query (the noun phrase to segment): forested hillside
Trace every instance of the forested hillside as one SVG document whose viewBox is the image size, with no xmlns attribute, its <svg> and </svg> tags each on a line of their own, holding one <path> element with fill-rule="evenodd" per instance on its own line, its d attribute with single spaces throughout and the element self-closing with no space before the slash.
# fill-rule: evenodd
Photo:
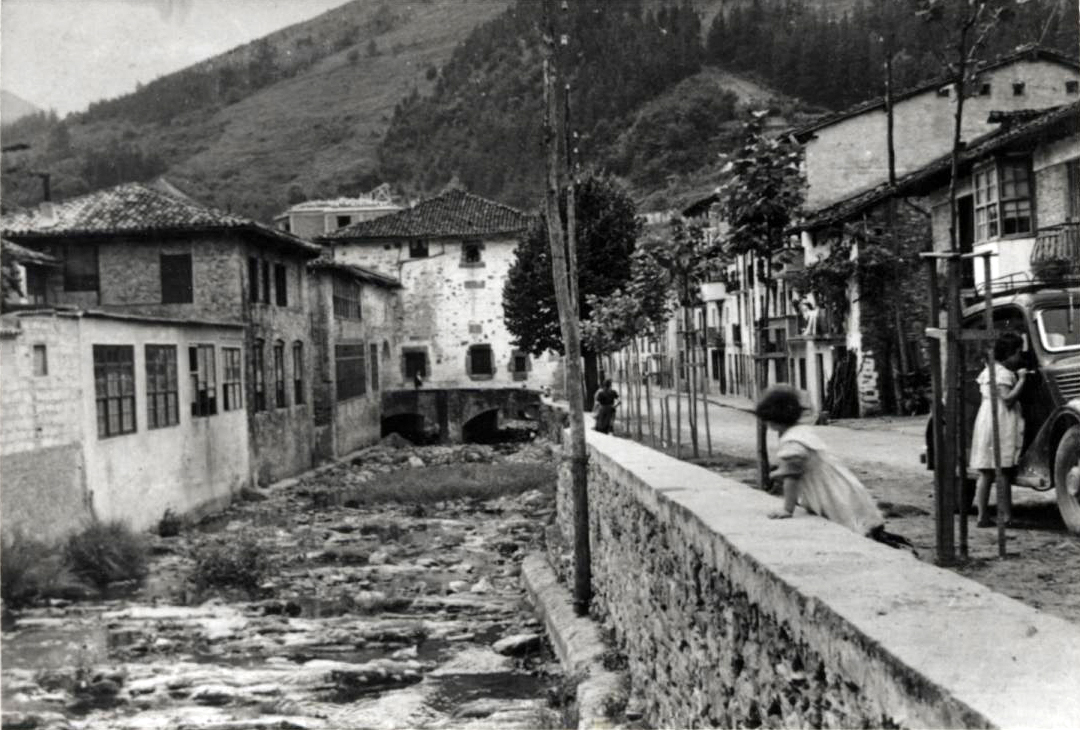
<svg viewBox="0 0 1080 730">
<path fill-rule="evenodd" d="M 572 114 L 585 162 L 627 177 L 640 200 L 677 178 L 708 180 L 718 152 L 730 149 L 745 106 L 729 91 L 708 80 L 720 68 L 745 74 L 780 92 L 763 103 L 788 118 L 810 110 L 838 109 L 883 93 L 883 33 L 895 32 L 897 88 L 907 86 L 943 73 L 931 50 L 939 41 L 913 13 L 889 11 L 890 3 L 805 2 L 798 0 L 748 0 L 744 2 L 664 5 L 658 2 L 581 0 L 571 3 L 571 55 L 574 59 Z M 506 13 L 473 31 L 445 66 L 431 96 L 414 94 L 399 104 L 378 155 L 383 176 L 416 193 L 433 192 L 455 178 L 471 190 L 524 206 L 535 204 L 540 196 L 543 166 L 540 145 L 541 91 L 537 24 L 538 3 L 519 2 Z M 1077 46 L 1076 6 L 1062 0 L 1032 0 L 991 40 L 990 55 L 1036 40 L 1074 54 Z M 701 27 L 702 10 L 712 18 L 707 29 Z"/>
</svg>

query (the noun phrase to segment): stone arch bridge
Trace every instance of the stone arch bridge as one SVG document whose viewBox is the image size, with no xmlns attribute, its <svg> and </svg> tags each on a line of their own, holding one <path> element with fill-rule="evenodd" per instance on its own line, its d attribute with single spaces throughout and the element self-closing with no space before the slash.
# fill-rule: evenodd
<svg viewBox="0 0 1080 730">
<path fill-rule="evenodd" d="M 383 435 L 395 430 L 400 433 L 417 432 L 433 426 L 438 428 L 440 443 L 460 443 L 468 439 L 470 432 L 495 431 L 500 416 L 511 419 L 538 420 L 542 394 L 536 391 L 519 388 L 458 388 L 452 389 L 420 388 L 416 389 L 384 390 L 381 396 L 381 414 Z"/>
</svg>

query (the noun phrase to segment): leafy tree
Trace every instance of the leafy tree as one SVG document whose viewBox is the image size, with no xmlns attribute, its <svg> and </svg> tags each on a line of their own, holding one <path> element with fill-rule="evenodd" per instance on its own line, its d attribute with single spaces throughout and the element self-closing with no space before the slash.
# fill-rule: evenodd
<svg viewBox="0 0 1080 730">
<path fill-rule="evenodd" d="M 577 186 L 575 199 L 580 322 L 590 320 L 594 302 L 605 299 L 630 280 L 632 255 L 643 225 L 632 199 L 613 178 L 596 174 L 586 176 Z M 563 343 L 558 316 L 545 216 L 541 217 L 518 247 L 503 290 L 504 319 L 518 346 L 537 356 L 547 349 L 563 353 Z M 586 392 L 591 396 L 596 387 L 597 373 L 596 350 L 587 347 L 583 352 L 586 368 Z M 564 202 L 562 216 L 566 214 Z"/>
</svg>

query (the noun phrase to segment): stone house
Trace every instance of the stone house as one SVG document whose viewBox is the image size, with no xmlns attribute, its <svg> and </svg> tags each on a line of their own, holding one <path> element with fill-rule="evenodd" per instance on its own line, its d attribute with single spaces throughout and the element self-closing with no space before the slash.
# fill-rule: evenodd
<svg viewBox="0 0 1080 730">
<path fill-rule="evenodd" d="M 1080 275 L 1080 188 L 1080 101 L 1058 108 L 1035 113 L 995 115 L 1001 126 L 995 131 L 969 143 L 961 156 L 957 184 L 958 240 L 960 251 L 991 252 L 991 279 L 1005 285 L 1028 282 L 1034 275 L 1032 264 L 1055 259 L 1072 268 L 1073 275 Z M 932 213 L 932 235 L 934 250 L 949 250 L 949 187 L 951 159 L 945 156 L 897 181 L 896 195 L 925 195 Z M 964 272 L 969 286 L 981 287 L 985 282 L 981 264 Z"/>
<path fill-rule="evenodd" d="M 274 217 L 274 225 L 279 229 L 310 240 L 330 233 L 358 222 L 365 221 L 401 210 L 401 206 L 395 203 L 390 194 L 389 185 L 383 184 L 368 194 L 354 198 L 343 197 L 332 199 L 306 201 L 292 206 L 288 210 Z"/>
<path fill-rule="evenodd" d="M 28 305 L 34 306 L 47 303 L 47 291 L 46 284 L 50 271 L 60 267 L 60 260 L 50 255 L 29 249 L 11 241 L 1 240 L 0 251 L 5 267 L 11 264 L 13 273 L 18 277 L 17 283 L 19 292 L 9 288 L 5 282 L 3 305 L 5 309 Z"/>
<path fill-rule="evenodd" d="M 315 350 L 312 373 L 314 433 L 316 456 L 320 460 L 336 457 L 378 440 L 381 435 L 380 394 L 400 370 L 399 357 L 401 341 L 398 292 L 402 287 L 397 280 L 357 266 L 336 262 L 327 255 L 309 262 L 308 268 L 311 279 L 311 319 Z"/>
<path fill-rule="evenodd" d="M 249 440 L 239 364 L 245 341 L 243 324 L 114 312 L 39 308 L 5 314 L 0 325 L 0 463 L 4 483 L 0 498 L 4 530 L 19 529 L 48 540 L 61 538 L 92 518 L 126 520 L 137 530 L 154 526 L 168 508 L 179 514 L 199 513 L 224 506 L 250 480 Z M 223 385 L 218 393 L 209 396 L 202 380 L 185 372 L 185 363 L 219 363 L 214 377 Z"/>
<path fill-rule="evenodd" d="M 513 208 L 458 190 L 451 190 L 399 212 L 349 226 L 319 240 L 331 249 L 334 262 L 361 267 L 394 279 L 401 284 L 398 326 L 400 344 L 391 359 L 401 364 L 395 371 L 379 374 L 387 388 L 412 388 L 418 374 L 424 384 L 438 389 L 519 387 L 536 390 L 552 386 L 558 358 L 554 355 L 535 358 L 516 347 L 503 319 L 502 291 L 519 242 L 532 223 L 531 217 Z"/>
<path fill-rule="evenodd" d="M 290 234 L 197 204 L 187 198 L 141 184 L 127 184 L 4 216 L 0 224 L 4 237 L 30 249 L 53 255 L 62 265 L 48 273 L 43 288 L 47 302 L 77 308 L 176 319 L 244 324 L 245 346 L 239 356 L 226 362 L 221 352 L 201 353 L 187 364 L 188 375 L 198 382 L 203 398 L 198 407 L 207 417 L 221 413 L 221 400 L 230 392 L 244 402 L 248 415 L 249 466 L 254 479 L 262 484 L 309 469 L 314 459 L 310 372 L 312 345 L 306 263 L 318 255 L 319 247 Z"/>
<path fill-rule="evenodd" d="M 814 211 L 878 185 L 888 177 L 885 99 L 876 98 L 819 119 L 794 131 L 795 138 L 804 144 L 807 182 L 807 210 Z M 991 112 L 1041 109 L 1070 103 L 1080 97 L 1080 64 L 1078 60 L 1038 46 L 1030 46 L 981 65 L 975 85 L 965 100 L 962 139 L 970 140 L 995 130 L 989 119 Z M 899 92 L 894 97 L 894 143 L 898 176 L 918 170 L 952 149 L 956 91 L 942 78 Z"/>
</svg>

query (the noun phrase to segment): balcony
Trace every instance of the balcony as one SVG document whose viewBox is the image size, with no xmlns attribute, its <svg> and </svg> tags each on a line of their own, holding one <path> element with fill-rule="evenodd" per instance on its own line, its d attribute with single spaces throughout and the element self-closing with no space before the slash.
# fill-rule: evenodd
<svg viewBox="0 0 1080 730">
<path fill-rule="evenodd" d="M 1080 222 L 1068 222 L 1038 230 L 1030 258 L 1030 267 L 1039 279 L 1054 279 L 1080 277 Z"/>
</svg>

